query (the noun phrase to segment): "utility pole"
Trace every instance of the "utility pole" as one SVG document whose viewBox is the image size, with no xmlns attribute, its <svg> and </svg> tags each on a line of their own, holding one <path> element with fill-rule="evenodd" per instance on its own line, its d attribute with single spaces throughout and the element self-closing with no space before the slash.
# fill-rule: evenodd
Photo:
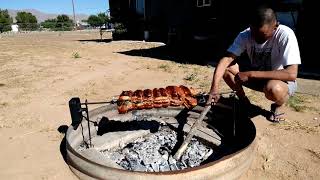
<svg viewBox="0 0 320 180">
<path fill-rule="evenodd" d="M 72 0 L 73 14 L 74 28 L 75 30 L 76 28 L 76 24 L 75 13 L 74 4 L 74 0 Z"/>
</svg>

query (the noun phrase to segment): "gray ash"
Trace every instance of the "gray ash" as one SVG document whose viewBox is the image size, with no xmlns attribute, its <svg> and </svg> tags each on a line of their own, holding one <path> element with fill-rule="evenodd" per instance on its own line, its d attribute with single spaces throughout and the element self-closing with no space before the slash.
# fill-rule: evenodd
<svg viewBox="0 0 320 180">
<path fill-rule="evenodd" d="M 201 162 L 205 160 L 213 153 L 212 149 L 204 145 L 200 142 L 194 138 L 192 140 L 185 152 L 181 158 L 181 161 L 176 161 L 172 156 L 172 150 L 177 142 L 177 136 L 176 132 L 170 129 L 169 127 L 163 126 L 155 133 L 142 138 L 140 138 L 129 144 L 125 148 L 112 151 L 103 151 L 103 154 L 127 170 L 147 172 L 159 172 L 179 170 L 186 169 L 184 168 L 199 166 Z"/>
</svg>

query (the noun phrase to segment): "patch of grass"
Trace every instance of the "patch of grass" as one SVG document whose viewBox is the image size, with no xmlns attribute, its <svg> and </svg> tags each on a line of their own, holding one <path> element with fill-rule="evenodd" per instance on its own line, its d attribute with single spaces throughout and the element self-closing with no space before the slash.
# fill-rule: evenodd
<svg viewBox="0 0 320 180">
<path fill-rule="evenodd" d="M 304 105 L 304 101 L 305 102 L 302 96 L 298 95 L 294 95 L 296 96 L 291 96 L 288 100 L 286 104 L 288 106 L 294 110 L 298 112 L 302 112 L 306 110 L 307 108 L 308 107 Z"/>
<path fill-rule="evenodd" d="M 162 64 L 157 67 L 165 71 L 166 72 L 170 72 L 171 70 L 169 65 L 167 64 Z"/>
<path fill-rule="evenodd" d="M 178 66 L 180 68 L 188 68 L 188 65 L 190 64 L 186 63 L 179 63 Z"/>
<path fill-rule="evenodd" d="M 197 74 L 191 73 L 193 74 L 188 74 L 185 78 L 184 76 L 184 80 L 188 81 L 192 81 L 196 80 L 197 76 Z"/>
<path fill-rule="evenodd" d="M 80 54 L 78 52 L 74 52 L 72 55 L 73 58 L 78 59 L 76 58 L 81 58 Z"/>
</svg>

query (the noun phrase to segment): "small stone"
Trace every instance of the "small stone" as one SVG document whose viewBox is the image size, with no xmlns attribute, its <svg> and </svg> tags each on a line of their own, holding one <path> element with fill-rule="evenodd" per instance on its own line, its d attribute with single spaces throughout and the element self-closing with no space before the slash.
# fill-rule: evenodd
<svg viewBox="0 0 320 180">
<path fill-rule="evenodd" d="M 312 119 L 317 120 L 319 119 L 316 117 Z"/>
</svg>

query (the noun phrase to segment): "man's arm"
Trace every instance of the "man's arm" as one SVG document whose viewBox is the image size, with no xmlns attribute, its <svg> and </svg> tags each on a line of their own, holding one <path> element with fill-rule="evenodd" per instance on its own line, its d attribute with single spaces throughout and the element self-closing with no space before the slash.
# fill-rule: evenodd
<svg viewBox="0 0 320 180">
<path fill-rule="evenodd" d="M 289 65 L 285 67 L 285 68 L 281 70 L 265 71 L 254 71 L 240 72 L 238 75 L 241 81 L 245 82 L 246 80 L 245 76 L 247 76 L 248 80 L 249 78 L 256 79 L 269 79 L 287 81 L 292 81 L 296 80 L 298 72 L 298 65 L 296 64 L 292 64 L 294 65 Z"/>
<path fill-rule="evenodd" d="M 222 78 L 225 72 L 225 71 L 229 65 L 233 62 L 236 57 L 234 54 L 230 53 L 229 52 L 226 56 L 221 59 L 220 60 L 214 72 L 213 77 L 213 78 L 209 94 L 209 98 L 208 102 L 212 103 L 211 102 L 212 98 L 215 98 L 215 101 L 217 100 L 215 97 L 219 91 L 219 85 Z"/>
</svg>

